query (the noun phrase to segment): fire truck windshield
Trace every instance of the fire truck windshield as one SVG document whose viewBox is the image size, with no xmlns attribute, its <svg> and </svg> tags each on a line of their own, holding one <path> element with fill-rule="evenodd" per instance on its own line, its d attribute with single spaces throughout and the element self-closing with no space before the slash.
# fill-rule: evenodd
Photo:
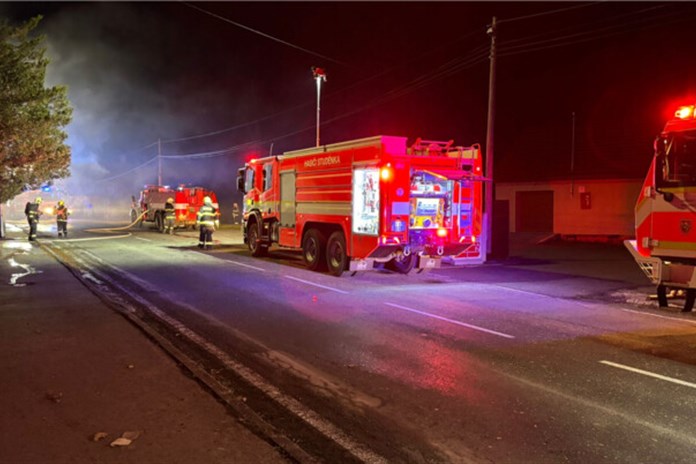
<svg viewBox="0 0 696 464">
<path fill-rule="evenodd" d="M 675 133 L 670 133 L 657 139 L 656 144 L 656 182 L 658 188 L 686 186 L 696 186 L 696 130 L 692 130 Z"/>
</svg>

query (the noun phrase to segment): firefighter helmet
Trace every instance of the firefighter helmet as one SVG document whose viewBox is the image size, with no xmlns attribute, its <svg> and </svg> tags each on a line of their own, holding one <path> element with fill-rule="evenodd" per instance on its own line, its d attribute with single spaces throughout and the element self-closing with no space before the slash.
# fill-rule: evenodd
<svg viewBox="0 0 696 464">
<path fill-rule="evenodd" d="M 59 200 L 58 202 L 58 206 L 62 206 L 64 205 L 64 201 L 63 200 Z"/>
<path fill-rule="evenodd" d="M 209 196 L 205 196 L 203 200 L 204 204 L 208 205 L 212 205 L 212 200 Z"/>
<path fill-rule="evenodd" d="M 40 197 L 36 197 L 35 201 L 36 203 L 40 203 L 42 202 L 42 198 L 39 196 Z"/>
<path fill-rule="evenodd" d="M 167 200 L 168 203 L 173 203 L 174 199 L 173 201 L 173 198 L 169 197 Z"/>
</svg>

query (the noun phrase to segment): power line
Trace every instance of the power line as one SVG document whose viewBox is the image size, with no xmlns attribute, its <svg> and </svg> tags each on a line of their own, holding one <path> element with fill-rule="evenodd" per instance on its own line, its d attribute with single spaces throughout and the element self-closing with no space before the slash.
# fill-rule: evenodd
<svg viewBox="0 0 696 464">
<path fill-rule="evenodd" d="M 676 15 L 671 13 L 667 13 L 661 17 L 642 18 L 629 24 L 625 24 L 610 26 L 599 28 L 585 32 L 563 36 L 551 39 L 506 47 L 501 47 L 501 57 L 514 55 L 581 43 L 600 39 L 629 32 L 638 29 L 643 30 L 683 21 L 691 19 L 691 16 Z M 671 19 L 670 21 L 664 22 L 656 21 L 660 19 Z M 568 39 L 576 38 L 576 40 L 568 40 Z"/>
<path fill-rule="evenodd" d="M 368 77 L 342 88 L 337 91 L 329 91 L 326 95 L 326 99 L 331 99 L 340 94 L 386 75 L 398 68 L 420 60 L 424 57 L 471 37 L 479 32 L 474 31 L 463 35 L 452 41 L 430 50 L 408 60 L 386 69 L 378 73 Z M 244 128 L 272 119 L 276 117 L 305 107 L 310 106 L 311 102 L 305 102 L 280 111 L 275 113 L 270 114 L 254 120 L 242 123 L 225 128 L 201 134 L 177 138 L 162 140 L 161 143 L 173 143 L 198 139 L 221 134 Z M 457 60 L 461 58 L 456 58 L 450 61 Z"/>
<path fill-rule="evenodd" d="M 105 182 L 113 180 L 121 177 L 139 169 L 149 164 L 158 159 L 157 155 L 149 160 L 142 164 L 119 174 L 106 178 L 96 180 L 95 182 Z"/>
<path fill-rule="evenodd" d="M 332 123 L 395 99 L 426 86 L 442 77 L 446 77 L 460 71 L 485 61 L 487 54 L 483 47 L 477 47 L 467 55 L 453 59 L 439 66 L 436 70 L 422 74 L 409 82 L 393 89 L 380 98 L 360 107 L 329 119 L 324 124 Z M 162 155 L 161 159 L 185 160 L 210 158 L 222 156 L 254 146 L 264 145 L 312 130 L 316 126 L 309 126 L 279 136 L 247 142 L 219 150 L 205 152 L 189 153 L 181 155 Z M 111 178 L 99 180 L 104 181 L 124 175 L 159 158 L 155 157 L 142 165 Z M 252 123 L 239 124 L 239 126 L 247 125 Z M 270 115 L 263 119 L 267 119 L 275 115 Z M 195 136 L 184 139 L 198 138 Z M 168 141 L 180 140 L 172 139 Z M 155 141 L 152 145 L 157 145 Z"/>
<path fill-rule="evenodd" d="M 639 15 L 659 9 L 665 8 L 667 5 L 658 5 L 609 17 L 605 16 L 598 17 L 597 20 L 590 23 L 582 24 L 576 24 L 551 31 L 545 30 L 545 32 L 509 40 L 504 41 L 507 46 L 538 38 L 541 40 L 546 37 L 557 37 L 558 34 L 577 30 L 579 29 L 586 33 L 589 27 L 603 23 L 616 23 L 617 20 L 622 20 L 629 17 Z"/>
<path fill-rule="evenodd" d="M 312 55 L 349 68 L 349 65 L 343 62 L 334 59 L 324 55 L 291 43 L 254 29 L 204 9 L 184 1 L 181 1 L 184 5 L 221 20 L 253 33 L 304 52 Z"/>
<path fill-rule="evenodd" d="M 594 2 L 585 4 L 575 5 L 568 7 L 545 11 L 543 12 L 532 14 L 516 17 L 505 19 L 497 20 L 498 24 L 505 23 L 534 18 L 567 11 L 590 6 L 606 2 L 604 1 Z"/>
<path fill-rule="evenodd" d="M 303 107 L 309 106 L 309 103 L 303 103 L 257 119 L 222 129 L 200 134 L 184 137 L 172 139 L 162 140 L 162 143 L 172 143 L 197 139 L 221 134 L 257 124 L 283 114 L 291 112 Z"/>
<path fill-rule="evenodd" d="M 329 124 L 403 96 L 427 86 L 440 79 L 448 77 L 486 61 L 487 55 L 484 47 L 478 47 L 464 57 L 457 57 L 441 65 L 435 70 L 418 76 L 407 83 L 392 89 L 381 97 L 363 106 L 324 121 L 324 124 Z M 626 32 L 625 28 L 626 24 L 597 28 L 574 34 L 532 42 L 523 41 L 540 35 L 515 40 L 520 44 L 510 47 L 503 47 L 499 56 L 507 56 L 563 46 L 601 38 Z M 168 159 L 200 159 L 221 156 L 253 146 L 272 142 L 305 132 L 314 128 L 313 126 L 297 130 L 281 135 L 262 140 L 248 142 L 224 149 L 209 152 L 191 153 L 183 155 L 166 155 L 161 157 Z M 305 103 L 252 121 L 209 133 L 176 139 L 169 139 L 164 142 L 174 142 L 195 139 L 226 132 L 254 124 L 309 105 Z M 516 21 L 598 4 L 603 2 L 596 2 L 514 18 L 499 22 Z M 341 90 L 341 92 L 388 73 L 391 68 Z M 616 16 L 612 20 L 625 16 L 640 14 L 657 9 L 663 6 L 655 6 L 638 11 Z M 645 18 L 640 18 L 628 25 L 646 27 L 640 23 L 645 22 Z M 457 40 L 458 42 L 474 33 L 470 33 Z M 616 30 L 622 26 L 625 30 Z M 653 26 L 662 25 L 654 22 Z M 605 34 L 597 34 L 603 30 Z M 113 177 L 118 177 L 131 171 Z M 568 40 L 574 38 L 578 40 Z"/>
</svg>

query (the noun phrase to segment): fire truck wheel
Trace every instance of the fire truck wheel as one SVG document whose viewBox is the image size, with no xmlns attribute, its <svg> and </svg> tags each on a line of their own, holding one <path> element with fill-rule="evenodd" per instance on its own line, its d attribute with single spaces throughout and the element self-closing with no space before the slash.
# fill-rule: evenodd
<svg viewBox="0 0 696 464">
<path fill-rule="evenodd" d="M 686 291 L 684 307 L 683 306 L 682 312 L 688 312 L 692 311 L 694 304 L 696 300 L 696 289 L 690 288 L 686 290 Z"/>
<path fill-rule="evenodd" d="M 257 257 L 267 255 L 268 247 L 261 245 L 259 240 L 260 234 L 259 226 L 257 222 L 250 222 L 248 227 L 247 234 L 248 246 L 252 256 Z"/>
<path fill-rule="evenodd" d="M 338 277 L 343 273 L 347 266 L 348 262 L 348 258 L 346 250 L 345 238 L 342 231 L 335 231 L 330 236 L 328 240 L 326 252 L 327 264 L 330 275 L 331 274 Z"/>
<path fill-rule="evenodd" d="M 307 268 L 313 271 L 317 271 L 322 270 L 326 263 L 324 256 L 326 245 L 326 239 L 323 233 L 316 229 L 310 229 L 305 235 L 302 248 L 303 252 L 303 258 Z"/>
<path fill-rule="evenodd" d="M 667 294 L 667 287 L 664 285 L 658 285 L 657 288 L 657 294 L 658 306 L 661 307 L 667 307 L 668 305 Z"/>
<path fill-rule="evenodd" d="M 403 274 L 408 274 L 412 270 L 415 265 L 417 257 L 413 252 L 407 256 L 402 254 L 388 262 L 386 265 L 386 268 L 392 271 L 397 272 Z"/>
</svg>

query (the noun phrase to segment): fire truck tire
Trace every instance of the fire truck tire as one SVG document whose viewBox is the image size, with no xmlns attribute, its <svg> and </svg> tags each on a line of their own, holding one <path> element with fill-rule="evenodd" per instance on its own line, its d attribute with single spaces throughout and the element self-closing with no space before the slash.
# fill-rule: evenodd
<svg viewBox="0 0 696 464">
<path fill-rule="evenodd" d="M 696 289 L 690 288 L 686 290 L 686 291 L 684 307 L 682 308 L 682 312 L 688 312 L 692 311 L 694 304 L 696 300 Z"/>
<path fill-rule="evenodd" d="M 326 248 L 326 239 L 324 234 L 318 229 L 309 229 L 305 235 L 302 246 L 304 262 L 308 269 L 315 271 L 323 270 L 326 263 L 324 256 Z"/>
<path fill-rule="evenodd" d="M 657 288 L 657 296 L 658 306 L 661 307 L 667 307 L 668 305 L 667 294 L 667 287 L 664 285 L 658 285 Z"/>
<path fill-rule="evenodd" d="M 327 266 L 330 274 L 340 277 L 348 265 L 348 258 L 346 248 L 345 238 L 342 231 L 335 231 L 330 236 L 327 243 L 326 254 Z"/>
<path fill-rule="evenodd" d="M 247 231 L 247 236 L 248 246 L 252 256 L 256 257 L 265 256 L 268 251 L 268 247 L 261 244 L 259 240 L 260 238 L 260 230 L 259 223 L 255 221 L 249 223 Z"/>
<path fill-rule="evenodd" d="M 412 253 L 407 256 L 403 254 L 393 259 L 387 263 L 385 267 L 390 270 L 399 273 L 404 274 L 408 274 L 414 267 L 417 259 L 416 254 Z"/>
<path fill-rule="evenodd" d="M 155 223 L 157 230 L 161 233 L 165 232 L 164 231 L 164 223 L 163 216 L 161 212 L 157 212 L 155 215 Z"/>
</svg>

